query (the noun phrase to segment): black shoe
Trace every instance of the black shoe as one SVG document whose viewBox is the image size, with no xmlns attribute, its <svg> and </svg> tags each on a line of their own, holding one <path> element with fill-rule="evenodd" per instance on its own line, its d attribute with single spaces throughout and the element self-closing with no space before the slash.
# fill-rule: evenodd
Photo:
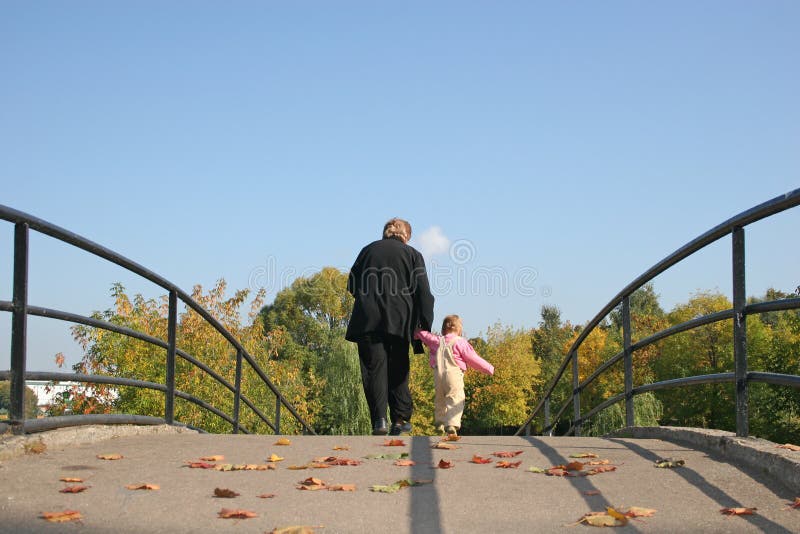
<svg viewBox="0 0 800 534">
<path fill-rule="evenodd" d="M 385 418 L 378 418 L 373 424 L 372 435 L 386 435 L 388 431 L 387 426 L 387 422 Z"/>
<path fill-rule="evenodd" d="M 389 430 L 389 435 L 396 436 L 403 434 L 410 434 L 412 430 L 412 426 L 410 422 L 401 420 L 393 423 L 390 432 Z"/>
</svg>

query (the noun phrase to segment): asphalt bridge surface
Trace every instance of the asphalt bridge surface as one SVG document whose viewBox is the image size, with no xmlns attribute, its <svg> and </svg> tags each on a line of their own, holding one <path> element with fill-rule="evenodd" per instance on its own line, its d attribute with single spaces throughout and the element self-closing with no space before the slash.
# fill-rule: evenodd
<svg viewBox="0 0 800 534">
<path fill-rule="evenodd" d="M 656 509 L 654 516 L 632 520 L 616 532 L 800 532 L 800 510 L 788 506 L 800 493 L 757 469 L 740 467 L 720 456 L 659 439 L 463 436 L 452 450 L 433 449 L 440 437 L 402 436 L 405 446 L 386 446 L 384 437 L 358 436 L 288 436 L 290 446 L 275 445 L 279 436 L 180 434 L 132 435 L 85 444 L 50 447 L 40 454 L 19 455 L 0 461 L 0 533 L 57 532 L 93 533 L 98 532 L 269 532 L 282 526 L 307 525 L 324 534 L 349 533 L 580 532 L 596 528 L 576 523 L 584 514 L 611 506 L 624 510 L 633 506 Z M 531 466 L 546 468 L 576 460 L 571 455 L 592 452 L 616 467 L 614 471 L 587 476 L 557 477 L 528 471 Z M 185 467 L 185 462 L 212 455 L 224 455 L 226 464 L 264 464 L 272 453 L 284 458 L 272 471 L 221 471 Z M 361 460 L 361 465 L 299 470 L 288 469 L 328 455 Z M 310 476 L 329 484 L 355 484 L 356 491 L 302 491 L 297 484 Z M 387 485 L 402 479 L 428 480 L 432 482 L 391 493 L 370 492 L 371 485 Z M 41 513 L 70 509 L 81 512 L 81 521 L 56 524 L 41 519 Z M 62 477 L 81 477 L 89 489 L 79 494 L 60 493 Z M 367 455 L 398 454 L 406 451 L 415 466 L 397 466 L 389 459 L 365 459 Z M 224 519 L 217 516 L 222 508 L 246 509 L 258 515 L 249 519 Z M 664 457 L 684 458 L 686 466 L 674 469 L 655 468 L 654 461 Z M 758 508 L 754 516 L 723 516 L 721 508 Z M 241 494 L 233 500 L 213 497 L 214 488 L 228 488 Z M 154 483 L 161 488 L 154 491 L 125 489 L 127 484 Z M 491 456 L 498 451 L 523 451 L 513 459 Z M 500 460 L 522 462 L 518 468 L 497 468 Z M 122 454 L 121 461 L 98 460 L 100 454 Z M 474 454 L 493 459 L 489 464 L 470 463 Z M 436 468 L 441 459 L 452 462 L 452 469 Z M 273 498 L 258 498 L 258 494 L 276 494 Z M 350 450 L 333 450 L 345 444 Z"/>
</svg>

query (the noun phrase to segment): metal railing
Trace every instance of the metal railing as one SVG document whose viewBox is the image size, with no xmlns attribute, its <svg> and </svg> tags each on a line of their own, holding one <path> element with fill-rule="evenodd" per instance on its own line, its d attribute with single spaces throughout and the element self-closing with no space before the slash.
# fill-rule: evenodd
<svg viewBox="0 0 800 534">
<path fill-rule="evenodd" d="M 601 411 L 624 400 L 625 404 L 625 423 L 628 428 L 634 426 L 634 396 L 642 393 L 682 386 L 716 383 L 735 383 L 736 436 L 745 437 L 749 434 L 749 414 L 748 383 L 761 382 L 800 388 L 800 376 L 748 371 L 746 321 L 747 315 L 800 308 L 800 298 L 789 298 L 746 305 L 745 266 L 745 240 L 744 227 L 752 223 L 796 206 L 800 203 L 800 189 L 796 189 L 734 216 L 699 236 L 660 261 L 621 290 L 581 331 L 530 415 L 516 433 L 530 435 L 532 421 L 543 412 L 542 434 L 550 434 L 571 404 L 573 408 L 571 425 L 565 433 L 580 436 L 582 424 Z M 731 235 L 732 241 L 733 308 L 701 316 L 658 332 L 635 343 L 631 343 L 630 296 L 661 273 L 698 251 L 727 235 Z M 733 320 L 733 339 L 734 371 L 730 372 L 679 378 L 637 386 L 633 386 L 633 352 L 670 336 L 723 320 Z M 579 351 L 583 342 L 611 311 L 621 307 L 623 350 L 607 360 L 581 382 L 579 376 Z M 624 366 L 624 391 L 605 400 L 585 413 L 581 411 L 581 393 L 596 379 L 621 360 Z M 572 393 L 555 415 L 551 417 L 551 400 L 553 393 L 570 365 L 572 373 Z"/>
<path fill-rule="evenodd" d="M 0 310 L 12 313 L 10 371 L 0 371 L 0 380 L 10 380 L 10 409 L 7 423 L 15 433 L 33 432 L 48 429 L 83 424 L 179 424 L 175 419 L 175 398 L 184 399 L 214 414 L 231 424 L 233 433 L 248 432 L 240 423 L 240 410 L 242 402 L 276 434 L 280 434 L 281 410 L 284 406 L 300 425 L 304 433 L 314 434 L 314 431 L 283 396 L 264 371 L 236 338 L 213 316 L 177 286 L 153 272 L 115 252 L 76 234 L 48 222 L 0 204 L 0 219 L 14 223 L 13 301 L 0 300 Z M 31 305 L 28 301 L 28 277 L 29 233 L 32 229 L 116 264 L 168 291 L 167 341 L 110 322 L 63 311 Z M 81 324 L 113 332 L 149 343 L 165 350 L 166 371 L 163 384 L 159 383 L 114 376 L 49 372 L 31 372 L 26 370 L 27 344 L 27 319 L 29 315 L 44 317 Z M 24 408 L 25 380 L 75 381 L 84 383 L 139 387 L 163 392 L 165 396 L 164 418 L 129 414 L 99 414 L 50 417 L 42 419 L 25 419 Z M 233 384 L 191 355 L 176 346 L 178 301 L 182 302 L 216 330 L 236 350 L 235 379 Z M 175 369 L 176 357 L 180 357 L 202 371 L 231 392 L 233 399 L 232 413 L 228 414 L 191 394 L 177 390 L 175 383 Z M 243 363 L 247 363 L 258 378 L 275 396 L 274 418 L 270 419 L 242 391 Z"/>
</svg>

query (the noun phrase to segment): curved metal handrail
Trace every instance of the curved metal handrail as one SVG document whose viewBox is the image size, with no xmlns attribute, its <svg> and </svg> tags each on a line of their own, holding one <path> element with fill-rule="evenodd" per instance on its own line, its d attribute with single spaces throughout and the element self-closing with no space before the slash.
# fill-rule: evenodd
<svg viewBox="0 0 800 534">
<path fill-rule="evenodd" d="M 734 319 L 735 349 L 739 354 L 737 361 L 737 372 L 717 381 L 744 382 L 737 390 L 737 396 L 742 388 L 745 392 L 737 399 L 737 435 L 748 435 L 746 407 L 747 397 L 745 384 L 749 381 L 779 383 L 796 387 L 800 381 L 795 381 L 793 377 L 776 382 L 772 373 L 746 372 L 746 346 L 741 319 L 750 314 L 800 308 L 800 299 L 785 299 L 749 305 L 745 305 L 744 282 L 744 226 L 800 205 L 800 189 L 795 189 L 738 214 L 700 235 L 655 264 L 621 290 L 589 321 L 572 344 L 561 364 L 529 416 L 515 433 L 529 432 L 532 421 L 545 409 L 544 433 L 551 431 L 570 403 L 574 403 L 574 420 L 568 434 L 591 416 L 623 399 L 626 401 L 626 421 L 632 425 L 633 415 L 632 402 L 633 396 L 646 391 L 703 382 L 703 377 L 688 377 L 633 388 L 630 356 L 634 351 L 673 335 L 721 320 Z M 733 235 L 734 288 L 734 308 L 709 314 L 665 329 L 635 343 L 630 343 L 630 330 L 629 297 L 637 290 L 674 265 L 726 235 Z M 577 374 L 578 350 L 594 328 L 598 327 L 606 316 L 618 306 L 622 306 L 625 349 L 602 364 L 584 381 L 579 382 Z M 620 360 L 626 360 L 626 391 L 605 401 L 585 414 L 580 415 L 579 394 L 587 385 Z M 549 403 L 553 393 L 571 363 L 573 368 L 573 391 L 566 404 L 560 408 L 554 422 L 549 422 Z M 742 401 L 745 409 L 740 410 Z"/>
<path fill-rule="evenodd" d="M 25 373 L 26 331 L 24 317 L 30 315 L 53 318 L 104 329 L 144 341 L 167 350 L 168 370 L 165 384 L 161 386 L 167 397 L 164 422 L 174 424 L 172 401 L 174 397 L 184 398 L 219 416 L 233 425 L 233 433 L 244 429 L 239 426 L 239 401 L 243 402 L 276 433 L 280 433 L 280 411 L 283 406 L 298 422 L 306 433 L 315 433 L 294 407 L 280 392 L 264 371 L 236 338 L 215 318 L 187 293 L 171 282 L 139 264 L 93 241 L 39 218 L 0 204 L 0 219 L 15 224 L 15 252 L 14 301 L 0 301 L 0 311 L 12 312 L 12 369 L 7 372 L 0 372 L 0 379 L 6 375 L 12 382 L 10 424 L 24 427 L 24 417 L 22 411 L 22 395 L 25 380 L 36 373 Z M 34 230 L 102 258 L 146 279 L 170 293 L 169 341 L 165 341 L 109 322 L 58 310 L 29 305 L 27 301 L 27 254 L 29 230 Z M 237 352 L 236 384 L 233 385 L 200 361 L 175 346 L 175 321 L 178 299 L 214 328 Z M 179 356 L 207 374 L 234 394 L 233 418 L 204 402 L 174 388 L 174 356 Z M 246 362 L 276 398 L 276 412 L 274 421 L 270 421 L 240 390 L 241 361 Z M 76 376 L 90 377 L 89 383 L 111 378 L 97 375 L 69 375 L 74 381 Z M 141 387 L 151 387 L 142 383 Z M 172 372 L 170 376 L 170 359 Z"/>
</svg>

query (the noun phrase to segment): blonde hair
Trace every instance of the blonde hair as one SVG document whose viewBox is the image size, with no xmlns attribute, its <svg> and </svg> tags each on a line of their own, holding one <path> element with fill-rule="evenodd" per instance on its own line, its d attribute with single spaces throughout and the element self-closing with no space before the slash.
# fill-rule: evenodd
<svg viewBox="0 0 800 534">
<path fill-rule="evenodd" d="M 446 335 L 450 333 L 454 333 L 460 336 L 463 334 L 463 324 L 461 318 L 457 315 L 449 315 L 444 318 L 442 325 L 441 331 L 442 335 Z"/>
<path fill-rule="evenodd" d="M 392 218 L 384 225 L 383 234 L 384 239 L 395 237 L 399 239 L 404 243 L 407 243 L 411 236 L 411 226 L 408 221 L 398 218 Z"/>
</svg>

